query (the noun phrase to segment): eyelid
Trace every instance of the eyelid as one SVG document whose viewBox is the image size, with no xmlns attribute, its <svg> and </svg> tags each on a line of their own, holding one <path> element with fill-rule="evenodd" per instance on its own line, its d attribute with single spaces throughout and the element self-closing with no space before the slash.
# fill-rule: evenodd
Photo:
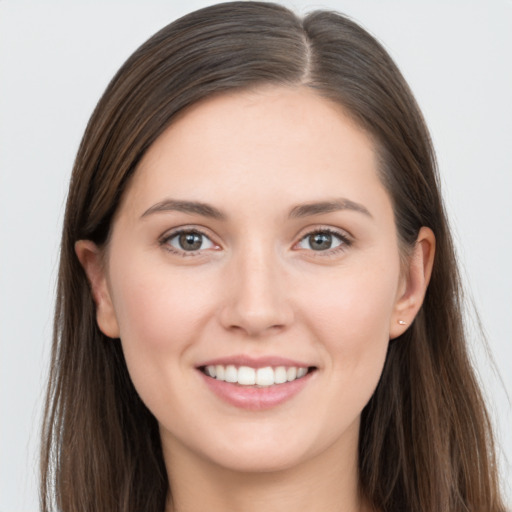
<svg viewBox="0 0 512 512">
<path fill-rule="evenodd" d="M 217 249 L 221 246 L 215 241 L 213 236 L 209 234 L 207 229 L 196 225 L 184 225 L 168 230 L 158 238 L 158 244 L 171 253 L 181 256 L 201 256 L 207 251 L 213 250 L 211 248 L 207 249 L 201 249 L 190 251 L 181 250 L 169 244 L 168 241 L 179 235 L 185 233 L 195 233 L 205 237 L 214 245 L 213 251 Z"/>
<path fill-rule="evenodd" d="M 319 224 L 321 225 L 311 225 L 304 228 L 298 233 L 297 238 L 300 240 L 309 235 L 320 232 L 328 232 L 338 236 L 342 238 L 352 242 L 354 240 L 354 236 L 347 230 L 329 225 Z"/>
<path fill-rule="evenodd" d="M 315 257 L 328 257 L 344 251 L 348 249 L 352 245 L 354 240 L 352 235 L 345 230 L 325 225 L 319 225 L 321 226 L 309 227 L 302 231 L 298 236 L 298 241 L 294 244 L 294 248 L 307 237 L 318 233 L 328 233 L 339 238 L 342 243 L 336 247 L 322 251 L 315 251 L 311 249 L 305 249 L 299 248 L 298 250 L 304 251 Z"/>
</svg>

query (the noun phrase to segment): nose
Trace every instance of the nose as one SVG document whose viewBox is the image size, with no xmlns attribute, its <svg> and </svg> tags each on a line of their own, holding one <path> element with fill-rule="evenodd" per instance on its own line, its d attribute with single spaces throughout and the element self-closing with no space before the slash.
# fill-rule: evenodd
<svg viewBox="0 0 512 512">
<path fill-rule="evenodd" d="M 240 331 L 251 337 L 260 337 L 270 333 L 282 330 L 292 323 L 294 315 L 289 296 L 291 291 L 284 275 L 283 268 L 279 263 L 277 255 L 259 245 L 258 247 L 253 247 L 234 257 L 226 276 L 226 296 L 220 315 L 222 326 L 231 331 Z"/>
</svg>

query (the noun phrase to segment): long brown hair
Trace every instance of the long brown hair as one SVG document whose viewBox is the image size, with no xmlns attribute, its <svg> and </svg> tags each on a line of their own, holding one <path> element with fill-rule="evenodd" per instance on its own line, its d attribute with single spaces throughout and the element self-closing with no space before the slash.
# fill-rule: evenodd
<svg viewBox="0 0 512 512">
<path fill-rule="evenodd" d="M 436 261 L 423 306 L 410 328 L 398 339 L 391 341 L 381 381 L 362 415 L 359 448 L 360 491 L 379 511 L 454 512 L 473 511 L 502 512 L 490 421 L 469 360 L 462 317 L 461 288 L 453 246 L 440 194 L 434 153 L 422 115 L 402 75 L 381 45 L 353 21 L 334 12 L 316 11 L 301 19 L 277 4 L 243 1 L 215 5 L 190 14 L 163 28 L 136 51 L 113 78 L 90 119 L 74 165 L 63 228 L 51 368 L 42 436 L 41 483 L 42 511 L 82 512 L 86 511 L 163 512 L 169 488 L 156 420 L 138 397 L 128 374 L 119 341 L 106 338 L 96 326 L 94 304 L 87 280 L 74 252 L 75 241 L 86 238 L 102 245 L 108 240 L 112 219 L 125 188 L 145 152 L 173 120 L 189 106 L 210 95 L 267 84 L 311 87 L 320 95 L 338 102 L 373 138 L 380 158 L 380 176 L 392 199 L 400 244 L 412 247 L 422 226 L 429 226 L 436 235 Z"/>
</svg>

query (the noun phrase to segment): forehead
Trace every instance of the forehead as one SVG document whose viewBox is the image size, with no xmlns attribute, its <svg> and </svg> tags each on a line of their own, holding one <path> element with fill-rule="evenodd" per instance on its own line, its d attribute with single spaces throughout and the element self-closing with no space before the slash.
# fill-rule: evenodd
<svg viewBox="0 0 512 512">
<path fill-rule="evenodd" d="M 319 95 L 307 87 L 288 87 L 266 86 L 255 89 L 229 92 L 206 98 L 191 106 L 178 116 L 167 130 L 157 140 L 146 154 L 140 167 L 144 167 L 151 161 L 158 157 L 164 147 L 169 150 L 171 145 L 185 149 L 189 149 L 189 144 L 200 141 L 202 149 L 215 147 L 226 156 L 236 149 L 236 143 L 246 143 L 248 136 L 253 140 L 251 157 L 265 149 L 273 149 L 276 155 L 278 146 L 287 145 L 299 152 L 303 142 L 308 142 L 309 149 L 314 144 L 321 150 L 333 140 L 324 138 L 328 132 L 337 137 L 336 146 L 343 146 L 345 142 L 356 137 L 371 150 L 372 144 L 370 136 L 356 125 L 340 104 Z"/>
<path fill-rule="evenodd" d="M 370 136 L 356 125 L 338 104 L 319 96 L 309 88 L 267 87 L 256 90 L 232 92 L 206 99 L 194 105 L 176 119 L 148 150 L 141 162 L 125 194 L 131 202 L 138 199 L 140 203 L 168 195 L 179 198 L 211 201 L 216 198 L 224 203 L 229 202 L 230 192 L 239 197 L 244 194 L 249 201 L 301 202 L 320 199 L 347 191 L 354 195 L 351 199 L 361 202 L 373 186 L 382 188 L 378 179 L 375 150 Z"/>
</svg>

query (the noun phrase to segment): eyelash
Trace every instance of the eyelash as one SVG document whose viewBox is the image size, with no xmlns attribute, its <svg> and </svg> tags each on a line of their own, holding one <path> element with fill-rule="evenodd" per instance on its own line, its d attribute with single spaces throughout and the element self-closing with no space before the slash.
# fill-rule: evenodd
<svg viewBox="0 0 512 512">
<path fill-rule="evenodd" d="M 333 248 L 322 251 L 309 250 L 309 251 L 313 257 L 326 257 L 335 256 L 347 250 L 352 244 L 352 240 L 347 235 L 342 232 L 327 227 L 325 228 L 318 228 L 313 230 L 306 233 L 300 238 L 299 243 L 308 238 L 317 234 L 327 234 L 337 238 L 342 242 L 339 245 Z"/>
<path fill-rule="evenodd" d="M 315 257 L 326 257 L 333 256 L 348 249 L 352 245 L 352 241 L 346 234 L 328 227 L 315 229 L 304 234 L 296 245 L 309 237 L 319 234 L 327 234 L 338 238 L 341 242 L 337 247 L 323 251 L 308 250 Z M 163 236 L 159 241 L 159 245 L 169 252 L 176 255 L 183 257 L 199 256 L 202 250 L 201 249 L 193 251 L 177 250 L 169 244 L 169 241 L 183 234 L 195 234 L 206 238 L 211 241 L 212 244 L 216 245 L 207 234 L 200 230 L 195 228 L 191 228 L 189 229 L 179 229 Z"/>
<path fill-rule="evenodd" d="M 211 240 L 211 239 L 207 234 L 200 230 L 195 228 L 188 229 L 181 229 L 177 230 L 165 235 L 159 240 L 159 244 L 166 250 L 171 253 L 183 257 L 198 256 L 201 250 L 189 251 L 179 250 L 171 246 L 169 243 L 171 240 L 183 234 L 193 234 L 201 236 Z"/>
</svg>

